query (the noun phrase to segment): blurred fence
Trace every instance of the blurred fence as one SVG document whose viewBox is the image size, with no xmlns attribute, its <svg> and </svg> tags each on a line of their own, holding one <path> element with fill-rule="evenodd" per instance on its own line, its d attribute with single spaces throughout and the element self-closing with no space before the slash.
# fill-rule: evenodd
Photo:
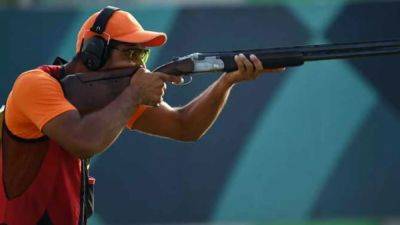
<svg viewBox="0 0 400 225">
<path fill-rule="evenodd" d="M 126 131 L 114 146 L 96 159 L 93 165 L 93 172 L 96 177 L 96 213 L 90 224 L 133 224 L 186 223 L 289 224 L 396 224 L 396 221 L 384 219 L 398 217 L 400 213 L 400 181 L 398 176 L 400 169 L 400 126 L 399 117 L 400 101 L 398 65 L 400 57 L 395 56 L 355 60 L 311 63 L 299 68 L 291 69 L 280 75 L 266 75 L 256 81 L 239 85 L 233 90 L 231 98 L 218 121 L 203 139 L 195 143 L 181 143 Z M 146 28 L 168 32 L 169 40 L 165 46 L 153 51 L 149 65 L 150 69 L 174 57 L 197 51 L 207 51 L 284 46 L 301 44 L 393 39 L 399 37 L 400 3 L 388 1 L 370 2 L 325 1 L 303 4 L 286 2 L 281 4 L 201 7 L 128 8 Z M 0 8 L 0 20 L 2 24 L 0 63 L 3 72 L 0 78 L 0 100 L 4 102 L 14 80 L 19 73 L 42 64 L 50 63 L 56 55 L 72 58 L 76 34 L 84 19 L 100 8 L 32 10 L 12 8 Z M 219 75 L 211 74 L 195 78 L 190 85 L 183 87 L 169 87 L 166 99 L 172 106 L 185 104 L 210 84 Z"/>
</svg>

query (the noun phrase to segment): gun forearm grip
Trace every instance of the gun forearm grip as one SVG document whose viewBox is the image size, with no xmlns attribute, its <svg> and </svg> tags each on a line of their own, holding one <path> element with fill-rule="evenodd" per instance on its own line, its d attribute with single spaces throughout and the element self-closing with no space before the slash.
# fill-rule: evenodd
<svg viewBox="0 0 400 225">
<path fill-rule="evenodd" d="M 296 52 L 292 53 L 265 53 L 255 54 L 260 60 L 262 63 L 264 68 L 274 69 L 278 68 L 287 67 L 299 66 L 304 64 L 304 61 L 303 56 L 301 52 Z M 234 71 L 238 69 L 236 63 L 234 59 L 234 55 L 225 55 L 220 57 L 220 58 L 224 63 L 224 71 L 229 72 Z M 251 53 L 243 53 L 248 59 Z"/>
</svg>

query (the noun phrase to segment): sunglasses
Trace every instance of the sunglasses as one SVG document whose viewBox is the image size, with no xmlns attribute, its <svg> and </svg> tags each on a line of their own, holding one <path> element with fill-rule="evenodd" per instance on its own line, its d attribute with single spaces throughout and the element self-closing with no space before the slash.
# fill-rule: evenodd
<svg viewBox="0 0 400 225">
<path fill-rule="evenodd" d="M 142 65 L 146 64 L 150 55 L 150 49 L 145 49 L 136 47 L 132 47 L 124 49 L 122 49 L 117 47 L 113 47 L 111 48 L 121 52 L 131 61 L 136 63 Z"/>
</svg>

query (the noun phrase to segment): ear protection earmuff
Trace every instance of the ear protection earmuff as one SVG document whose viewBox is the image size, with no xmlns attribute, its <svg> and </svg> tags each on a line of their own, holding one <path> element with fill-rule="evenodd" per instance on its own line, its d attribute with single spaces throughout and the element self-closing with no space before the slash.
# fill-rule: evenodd
<svg viewBox="0 0 400 225">
<path fill-rule="evenodd" d="M 116 7 L 111 6 L 107 6 L 107 7 L 101 10 L 94 23 L 90 30 L 91 31 L 96 33 L 97 35 L 82 41 L 80 52 L 84 65 L 90 70 L 95 71 L 99 69 L 104 66 L 109 56 L 109 50 L 108 46 L 110 41 L 110 36 L 107 40 L 101 36 L 104 32 L 106 28 L 107 23 L 113 14 L 120 9 Z"/>
</svg>

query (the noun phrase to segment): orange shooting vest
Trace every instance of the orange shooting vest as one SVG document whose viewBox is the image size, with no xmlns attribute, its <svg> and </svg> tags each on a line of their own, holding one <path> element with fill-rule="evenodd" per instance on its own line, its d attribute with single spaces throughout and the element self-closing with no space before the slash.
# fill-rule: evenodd
<svg viewBox="0 0 400 225">
<path fill-rule="evenodd" d="M 37 139 L 22 139 L 12 134 L 5 123 L 5 119 L 3 117 L 2 136 L 0 151 L 0 224 L 15 225 L 85 225 L 88 217 L 93 213 L 93 189 L 94 179 L 88 177 L 88 162 L 75 157 L 63 149 L 56 143 L 45 136 Z M 62 67 L 58 66 L 41 66 L 42 70 L 59 80 L 62 75 Z"/>
</svg>

